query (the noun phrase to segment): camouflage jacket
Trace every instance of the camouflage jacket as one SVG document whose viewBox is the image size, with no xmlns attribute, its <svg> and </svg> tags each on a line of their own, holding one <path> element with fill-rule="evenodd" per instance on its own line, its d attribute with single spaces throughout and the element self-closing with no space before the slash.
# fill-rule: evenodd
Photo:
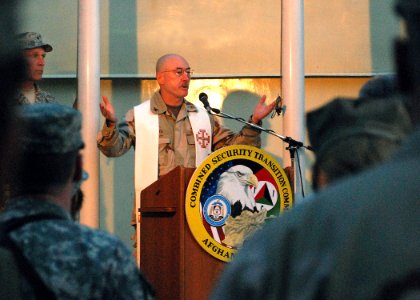
<svg viewBox="0 0 420 300">
<path fill-rule="evenodd" d="M 129 250 L 119 239 L 102 231 L 89 228 L 72 221 L 69 214 L 57 205 L 42 199 L 16 198 L 9 201 L 4 212 L 0 213 L 0 225 L 8 221 L 25 217 L 46 214 L 57 216 L 53 219 L 45 219 L 28 222 L 10 232 L 9 236 L 14 243 L 22 252 L 41 279 L 52 291 L 58 299 L 151 299 L 151 289 L 139 270 Z M 24 299 L 34 299 L 34 291 L 24 277 L 21 284 Z"/>
<path fill-rule="evenodd" d="M 53 96 L 47 92 L 40 89 L 38 85 L 34 82 L 35 92 L 35 103 L 55 103 L 57 102 L 54 96 Z M 19 105 L 20 104 L 31 104 L 21 91 L 17 91 L 16 99 Z"/>
<path fill-rule="evenodd" d="M 195 105 L 185 100 L 181 107 L 177 117 L 170 113 L 159 92 L 157 90 L 150 100 L 151 112 L 159 115 L 159 176 L 165 175 L 177 166 L 183 166 L 189 168 L 196 168 L 195 139 L 189 119 L 188 115 L 197 111 Z M 134 109 L 130 109 L 127 113 L 124 120 L 118 124 L 113 124 L 108 127 L 105 121 L 102 131 L 98 133 L 97 143 L 98 147 L 103 154 L 109 157 L 117 157 L 122 155 L 129 151 L 132 146 L 135 147 L 135 132 Z M 239 133 L 235 133 L 231 130 L 223 126 L 217 117 L 210 115 L 210 121 L 212 129 L 212 151 L 216 150 L 228 145 L 240 144 L 261 147 L 261 140 L 260 131 L 253 128 L 247 125 L 243 127 Z"/>
</svg>

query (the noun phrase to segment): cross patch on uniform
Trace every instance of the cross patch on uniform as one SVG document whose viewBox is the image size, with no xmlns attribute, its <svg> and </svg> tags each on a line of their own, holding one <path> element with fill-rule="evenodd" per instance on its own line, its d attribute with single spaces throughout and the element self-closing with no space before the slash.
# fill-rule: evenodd
<svg viewBox="0 0 420 300">
<path fill-rule="evenodd" d="M 196 134 L 196 140 L 202 148 L 206 148 L 207 146 L 210 142 L 210 136 L 206 131 L 205 129 L 200 129 Z"/>
</svg>

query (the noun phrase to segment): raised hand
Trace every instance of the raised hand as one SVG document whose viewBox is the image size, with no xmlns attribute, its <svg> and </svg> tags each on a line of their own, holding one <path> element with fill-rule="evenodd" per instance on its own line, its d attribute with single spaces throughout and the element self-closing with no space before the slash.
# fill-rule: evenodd
<svg viewBox="0 0 420 300">
<path fill-rule="evenodd" d="M 275 105 L 275 101 L 267 105 L 266 104 L 266 97 L 267 96 L 263 95 L 257 104 L 254 110 L 252 117 L 252 123 L 257 124 L 269 114 L 274 109 Z"/>
<path fill-rule="evenodd" d="M 109 101 L 107 97 L 108 96 L 103 96 L 102 99 L 103 101 L 100 102 L 100 111 L 107 121 L 115 123 L 119 121 L 118 120 L 115 114 L 115 110 L 111 103 Z"/>
</svg>

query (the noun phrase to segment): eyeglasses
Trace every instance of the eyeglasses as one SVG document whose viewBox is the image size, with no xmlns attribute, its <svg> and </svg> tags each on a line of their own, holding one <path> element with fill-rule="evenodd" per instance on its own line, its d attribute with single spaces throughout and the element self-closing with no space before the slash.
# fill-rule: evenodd
<svg viewBox="0 0 420 300">
<path fill-rule="evenodd" d="M 177 77 L 181 77 L 184 73 L 189 77 L 191 77 L 193 73 L 193 72 L 194 71 L 189 68 L 185 69 L 181 68 L 177 68 L 173 70 L 160 71 L 163 72 L 173 72 Z"/>
</svg>

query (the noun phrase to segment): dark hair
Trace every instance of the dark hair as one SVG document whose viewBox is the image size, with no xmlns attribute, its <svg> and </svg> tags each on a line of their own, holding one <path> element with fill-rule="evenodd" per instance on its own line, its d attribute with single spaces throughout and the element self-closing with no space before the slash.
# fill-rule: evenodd
<svg viewBox="0 0 420 300">
<path fill-rule="evenodd" d="M 59 188 L 68 182 L 74 171 L 76 160 L 78 156 L 78 151 L 61 154 L 45 154 L 23 153 L 21 155 L 18 166 L 13 175 L 13 179 L 10 185 L 11 195 L 16 196 L 23 193 L 42 193 L 46 192 L 51 188 Z"/>
<path fill-rule="evenodd" d="M 359 92 L 359 97 L 364 98 L 384 98 L 389 97 L 393 95 L 398 92 L 397 77 L 393 74 L 386 75 L 379 75 L 372 78 L 365 83 L 361 88 Z"/>
</svg>

